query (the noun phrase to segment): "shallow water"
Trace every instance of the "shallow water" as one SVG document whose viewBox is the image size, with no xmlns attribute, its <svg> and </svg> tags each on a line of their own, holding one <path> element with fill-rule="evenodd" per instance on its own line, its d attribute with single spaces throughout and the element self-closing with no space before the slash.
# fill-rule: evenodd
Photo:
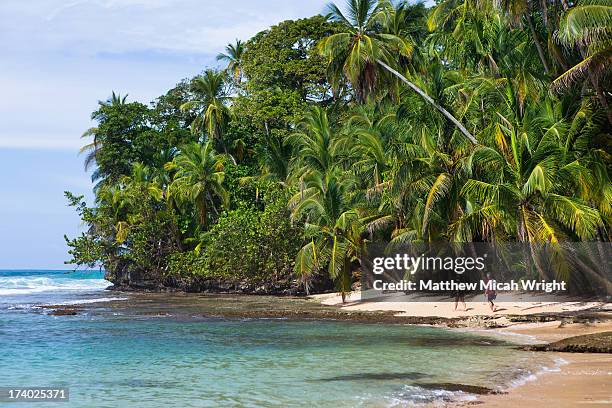
<svg viewBox="0 0 612 408">
<path fill-rule="evenodd" d="M 474 397 L 461 391 L 447 391 L 444 383 L 457 383 L 495 388 L 502 387 L 537 370 L 532 354 L 515 350 L 512 344 L 470 334 L 425 327 L 382 324 L 362 324 L 329 320 L 231 319 L 204 317 L 191 306 L 165 301 L 162 295 L 147 296 L 105 292 L 101 273 L 21 272 L 0 271 L 0 386 L 69 386 L 71 402 L 50 404 L 60 407 L 154 407 L 177 406 L 185 407 L 222 406 L 260 407 L 315 406 L 321 407 L 358 406 L 370 407 L 411 406 L 419 403 Z M 293 305 L 291 300 L 256 298 L 206 297 L 218 307 L 262 307 L 271 302 Z M 58 303 L 88 305 L 78 316 L 52 316 L 32 305 Z M 42 405 L 18 403 L 17 407 Z M 195 298 L 200 308 L 208 306 Z M 153 313 L 144 313 L 148 306 Z"/>
</svg>

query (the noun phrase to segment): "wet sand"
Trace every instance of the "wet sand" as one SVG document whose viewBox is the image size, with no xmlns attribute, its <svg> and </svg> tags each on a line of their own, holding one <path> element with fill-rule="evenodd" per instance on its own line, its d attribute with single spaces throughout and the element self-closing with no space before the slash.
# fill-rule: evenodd
<svg viewBox="0 0 612 408">
<path fill-rule="evenodd" d="M 510 389 L 508 394 L 484 396 L 480 397 L 478 406 L 495 408 L 500 407 L 508 407 L 539 408 L 551 406 L 563 408 L 612 406 L 612 354 L 606 353 L 569 353 L 547 352 L 547 354 L 563 361 L 558 371 L 548 371 L 539 373 L 534 379 L 520 386 Z M 580 335 L 608 332 L 612 331 L 612 322 L 608 320 L 595 323 L 585 324 L 573 324 L 565 325 L 555 322 L 522 324 L 511 327 L 500 329 L 500 332 L 512 333 L 529 336 L 538 341 L 553 342 Z"/>
<path fill-rule="evenodd" d="M 538 378 L 533 381 L 510 390 L 508 394 L 483 396 L 479 398 L 479 407 L 487 408 L 508 407 L 536 408 L 551 407 L 561 408 L 592 407 L 612 407 L 612 355 L 587 353 L 583 354 L 573 353 L 552 353 L 568 363 L 560 367 L 560 371 L 541 374 Z"/>
</svg>

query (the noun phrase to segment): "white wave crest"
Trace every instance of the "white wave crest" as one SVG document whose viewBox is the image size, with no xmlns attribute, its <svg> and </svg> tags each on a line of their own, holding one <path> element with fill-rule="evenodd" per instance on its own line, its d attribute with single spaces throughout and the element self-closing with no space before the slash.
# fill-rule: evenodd
<svg viewBox="0 0 612 408">
<path fill-rule="evenodd" d="M 128 298 L 124 297 L 100 297 L 102 298 L 88 299 L 84 299 L 65 302 L 54 303 L 54 305 L 65 305 L 67 306 L 72 305 L 87 304 L 103 302 L 117 301 L 121 301 L 128 300 Z"/>
<path fill-rule="evenodd" d="M 545 366 L 541 366 L 534 372 L 530 371 L 516 378 L 510 382 L 509 387 L 511 389 L 521 386 L 534 381 L 544 374 L 548 373 L 557 372 L 561 371 L 561 367 L 568 364 L 568 362 L 562 358 L 556 358 L 553 365 L 551 367 Z"/>
<path fill-rule="evenodd" d="M 477 400 L 476 395 L 461 391 L 452 391 L 441 389 L 428 389 L 415 385 L 404 384 L 400 390 L 385 398 L 387 401 L 385 405 L 389 407 L 422 406 L 446 406 L 450 403 L 463 403 Z"/>
<path fill-rule="evenodd" d="M 38 277 L 0 277 L 0 295 L 19 295 L 52 291 L 74 291 L 97 290 L 102 290 L 112 284 L 104 279 L 80 279 L 60 278 Z"/>
</svg>

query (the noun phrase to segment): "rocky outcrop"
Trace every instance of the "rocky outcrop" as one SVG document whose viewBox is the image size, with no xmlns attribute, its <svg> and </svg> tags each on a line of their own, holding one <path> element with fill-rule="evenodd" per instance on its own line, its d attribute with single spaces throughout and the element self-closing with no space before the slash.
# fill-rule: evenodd
<svg viewBox="0 0 612 408">
<path fill-rule="evenodd" d="M 162 280 L 142 279 L 132 279 L 115 283 L 109 289 L 113 290 L 130 291 L 161 292 L 173 292 L 178 291 L 192 293 L 246 294 L 279 295 L 296 295 L 302 292 L 300 288 L 291 281 L 263 282 L 252 282 L 245 280 L 238 281 L 208 278 L 195 278 L 188 280 L 166 279 Z"/>
<path fill-rule="evenodd" d="M 127 265 L 115 265 L 112 270 L 107 270 L 104 278 L 114 284 L 108 289 L 126 291 L 163 292 L 213 293 L 224 294 L 246 294 L 269 295 L 305 295 L 303 286 L 296 280 L 288 277 L 268 281 L 256 280 L 202 277 L 203 276 L 184 277 L 164 276 L 162 271 L 149 271 L 133 270 Z M 322 293 L 333 289 L 333 282 L 322 277 L 318 281 L 312 282 L 312 293 Z"/>
<path fill-rule="evenodd" d="M 81 308 L 70 305 L 38 305 L 33 307 L 37 309 L 45 310 L 47 315 L 54 316 L 73 316 L 78 314 L 82 311 Z"/>
<path fill-rule="evenodd" d="M 612 353 L 612 331 L 578 336 L 568 338 L 555 342 L 547 344 L 535 345 L 525 347 L 525 349 L 533 351 L 545 351 L 566 352 L 589 353 Z"/>
</svg>

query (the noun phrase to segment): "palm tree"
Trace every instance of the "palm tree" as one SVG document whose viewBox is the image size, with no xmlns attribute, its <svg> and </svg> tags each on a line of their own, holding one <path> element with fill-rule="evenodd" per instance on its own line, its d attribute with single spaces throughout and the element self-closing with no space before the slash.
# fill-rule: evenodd
<svg viewBox="0 0 612 408">
<path fill-rule="evenodd" d="M 128 221 L 129 209 L 133 202 L 133 197 L 126 193 L 122 185 L 101 185 L 96 194 L 96 202 L 98 206 L 106 208 L 111 222 L 114 227 L 114 235 L 112 238 L 117 243 L 122 244 L 127 238 L 130 228 Z"/>
<path fill-rule="evenodd" d="M 266 133 L 258 156 L 261 169 L 261 175 L 265 178 L 271 178 L 283 184 L 286 182 L 289 176 L 291 157 L 292 159 L 293 149 L 290 143 L 282 136 Z"/>
<path fill-rule="evenodd" d="M 426 18 L 428 11 L 423 3 L 408 4 L 408 2 L 400 1 L 390 8 L 386 16 L 382 29 L 383 33 L 395 35 L 400 38 L 406 38 L 412 44 L 421 44 L 425 42 L 428 33 L 426 25 Z M 399 66 L 406 67 L 412 72 L 418 72 L 422 74 L 427 73 L 427 57 L 424 52 L 423 48 L 415 46 L 409 56 L 405 56 L 399 55 Z"/>
<path fill-rule="evenodd" d="M 496 3 L 509 17 L 516 24 L 520 24 L 525 21 L 529 29 L 531 38 L 537 50 L 538 55 L 545 73 L 549 74 L 551 70 L 550 65 L 546 56 L 533 20 L 538 11 L 542 16 L 545 24 L 548 24 L 548 0 L 535 1 L 531 0 L 502 0 Z"/>
<path fill-rule="evenodd" d="M 96 127 L 90 128 L 81 135 L 81 138 L 86 138 L 93 137 L 93 140 L 80 148 L 79 154 L 86 154 L 84 162 L 84 168 L 86 172 L 96 164 L 96 160 L 99 155 L 103 145 L 102 143 L 103 135 L 100 135 L 100 130 Z M 98 101 L 98 105 L 101 107 L 108 106 L 118 106 L 125 105 L 128 96 L 127 94 L 123 96 L 112 91 L 111 97 L 105 101 Z M 94 169 L 91 178 L 93 182 L 102 178 L 98 169 Z"/>
<path fill-rule="evenodd" d="M 446 241 L 452 241 L 448 227 L 464 212 L 465 202 L 458 194 L 465 178 L 464 166 L 465 156 L 461 145 L 455 145 L 437 137 L 436 131 L 426 125 L 422 127 L 412 126 L 403 130 L 409 133 L 403 141 L 397 141 L 397 151 L 394 155 L 394 160 L 390 160 L 387 181 L 371 188 L 368 194 L 371 200 L 379 199 L 379 207 L 373 212 L 367 228 L 371 233 L 381 230 L 390 230 L 391 243 Z"/>
<path fill-rule="evenodd" d="M 495 128 L 494 142 L 489 146 L 480 146 L 475 149 L 470 159 L 472 177 L 463 186 L 462 193 L 480 213 L 470 217 L 490 226 L 488 239 L 494 239 L 495 229 L 510 236 L 514 235 L 519 242 L 535 243 L 540 242 L 559 242 L 567 238 L 587 241 L 595 238 L 598 226 L 603 224 L 600 213 L 588 203 L 589 191 L 594 188 L 592 173 L 568 150 L 573 136 L 563 119 L 554 122 L 543 116 L 535 107 L 528 110 L 524 118 L 519 121 L 501 116 Z M 549 101 L 543 105 L 551 106 Z"/>
<path fill-rule="evenodd" d="M 214 140 L 226 149 L 223 139 L 223 134 L 231 116 L 230 110 L 227 105 L 230 99 L 226 87 L 226 76 L 224 72 L 209 69 L 205 71 L 203 75 L 194 78 L 191 85 L 194 93 L 197 99 L 185 103 L 180 106 L 181 110 L 190 110 L 195 109 L 197 113 L 196 119 L 192 122 L 191 127 L 193 132 L 201 132 L 205 130 L 209 137 Z"/>
<path fill-rule="evenodd" d="M 242 79 L 242 61 L 245 50 L 246 50 L 245 43 L 237 39 L 235 44 L 228 44 L 225 48 L 225 53 L 221 53 L 217 55 L 216 59 L 219 61 L 224 61 L 228 63 L 226 70 L 232 74 L 233 79 L 236 84 L 240 83 Z"/>
<path fill-rule="evenodd" d="M 574 265 L 576 271 L 609 289 L 610 283 L 587 261 L 581 260 L 573 247 L 561 247 L 563 241 L 595 241 L 605 224 L 601 214 L 591 200 L 601 194 L 610 194 L 609 187 L 598 185 L 597 178 L 585 164 L 589 162 L 572 149 L 576 137 L 575 130 L 563 120 L 537 111 L 532 104 L 521 120 L 500 116 L 491 145 L 476 147 L 469 161 L 472 176 L 464 184 L 461 193 L 468 201 L 467 211 L 451 228 L 460 240 L 469 240 L 475 235 L 487 241 L 501 242 L 512 239 L 525 244 L 522 263 L 526 266 L 534 265 L 541 278 L 546 277 L 549 263 L 558 276 L 567 279 L 568 265 Z M 540 250 L 543 243 L 556 252 L 555 258 L 545 261 Z M 544 109 L 553 110 L 550 101 L 543 103 Z"/>
<path fill-rule="evenodd" d="M 229 195 L 223 185 L 225 174 L 223 170 L 225 157 L 214 152 L 211 140 L 202 145 L 195 143 L 184 146 L 174 160 L 166 165 L 167 170 L 176 170 L 173 181 L 169 189 L 169 195 L 176 197 L 179 201 L 193 203 L 197 209 L 199 224 L 205 229 L 209 226 L 210 211 L 218 213 L 217 206 L 219 202 L 226 208 L 229 204 Z"/>
<path fill-rule="evenodd" d="M 568 47 L 579 46 L 583 59 L 573 67 L 569 69 L 553 81 L 552 88 L 558 90 L 568 86 L 587 76 L 592 84 L 598 97 L 600 103 L 606 112 L 610 124 L 612 124 L 612 112 L 609 107 L 608 101 L 601 84 L 606 79 L 611 80 L 612 46 L 612 4 L 605 0 L 582 0 L 565 12 L 560 21 L 560 26 L 556 35 L 558 39 Z"/>
<path fill-rule="evenodd" d="M 295 272 L 301 279 L 307 291 L 309 290 L 309 283 L 315 273 L 322 268 L 327 267 L 330 278 L 336 282 L 337 289 L 341 292 L 343 303 L 346 299 L 346 295 L 351 289 L 352 278 L 351 273 L 351 264 L 362 252 L 364 243 L 361 234 L 363 228 L 358 213 L 348 198 L 353 183 L 352 179 L 337 169 L 333 169 L 323 175 L 319 173 L 311 173 L 305 180 L 305 189 L 295 194 L 289 201 L 289 205 L 292 210 L 292 219 L 297 220 L 304 219 L 306 223 L 306 237 L 311 241 L 300 249 L 296 257 Z"/>
<path fill-rule="evenodd" d="M 307 113 L 299 125 L 299 131 L 290 136 L 289 142 L 295 147 L 295 159 L 292 165 L 294 174 L 301 178 L 305 175 L 315 172 L 321 174 L 325 174 L 335 165 L 336 159 L 336 145 L 338 138 L 330 123 L 328 116 L 327 111 L 321 107 L 315 106 Z"/>
<path fill-rule="evenodd" d="M 411 53 L 413 45 L 405 39 L 392 34 L 381 34 L 381 27 L 387 17 L 391 4 L 385 1 L 367 0 L 357 0 L 347 3 L 346 15 L 333 3 L 329 5 L 329 19 L 342 25 L 345 31 L 330 35 L 319 43 L 320 52 L 329 59 L 330 65 L 332 82 L 337 84 L 340 76 L 345 75 L 355 92 L 358 101 L 363 102 L 375 92 L 379 74 L 376 64 L 378 60 L 391 61 L 392 50 L 396 50 L 401 54 L 407 56 Z"/>
<path fill-rule="evenodd" d="M 355 90 L 358 101 L 362 102 L 374 93 L 379 75 L 377 64 L 396 77 L 407 85 L 451 121 L 472 143 L 477 144 L 476 140 L 466 128 L 450 113 L 422 90 L 391 66 L 396 65 L 393 59 L 393 55 L 409 56 L 414 46 L 405 38 L 382 32 L 381 28 L 384 22 L 394 10 L 390 2 L 383 0 L 355 0 L 348 3 L 346 17 L 335 4 L 331 4 L 329 16 L 330 20 L 337 22 L 344 27 L 344 31 L 332 35 L 321 40 L 319 47 L 320 52 L 328 58 L 332 83 L 337 84 L 339 76 L 343 74 Z"/>
<path fill-rule="evenodd" d="M 441 53 L 444 59 L 452 66 L 463 69 L 467 68 L 473 71 L 484 71 L 495 72 L 497 68 L 497 63 L 494 57 L 495 39 L 499 36 L 499 32 L 508 28 L 502 26 L 501 17 L 495 12 L 490 1 L 483 2 L 468 0 L 446 0 L 437 4 L 432 10 L 427 19 L 427 27 L 432 34 L 429 40 L 437 46 L 432 47 L 435 51 Z"/>
<path fill-rule="evenodd" d="M 383 175 L 389 168 L 390 153 L 388 144 L 393 137 L 393 133 L 396 129 L 394 125 L 396 118 L 395 112 L 387 106 L 381 106 L 369 104 L 359 106 L 346 123 L 345 128 L 338 144 L 338 149 L 348 156 L 353 172 L 362 180 L 366 180 L 378 186 L 383 180 Z"/>
<path fill-rule="evenodd" d="M 127 239 L 133 224 L 143 221 L 139 216 L 133 217 L 132 208 L 136 207 L 146 200 L 151 200 L 154 202 L 161 202 L 164 197 L 165 192 L 163 182 L 163 178 L 159 176 L 163 171 L 146 166 L 141 163 L 137 162 L 132 164 L 131 174 L 128 176 L 123 176 L 115 185 L 101 186 L 97 199 L 101 203 L 107 205 L 112 211 L 114 216 L 116 236 L 116 242 L 120 244 L 124 243 Z"/>
</svg>

